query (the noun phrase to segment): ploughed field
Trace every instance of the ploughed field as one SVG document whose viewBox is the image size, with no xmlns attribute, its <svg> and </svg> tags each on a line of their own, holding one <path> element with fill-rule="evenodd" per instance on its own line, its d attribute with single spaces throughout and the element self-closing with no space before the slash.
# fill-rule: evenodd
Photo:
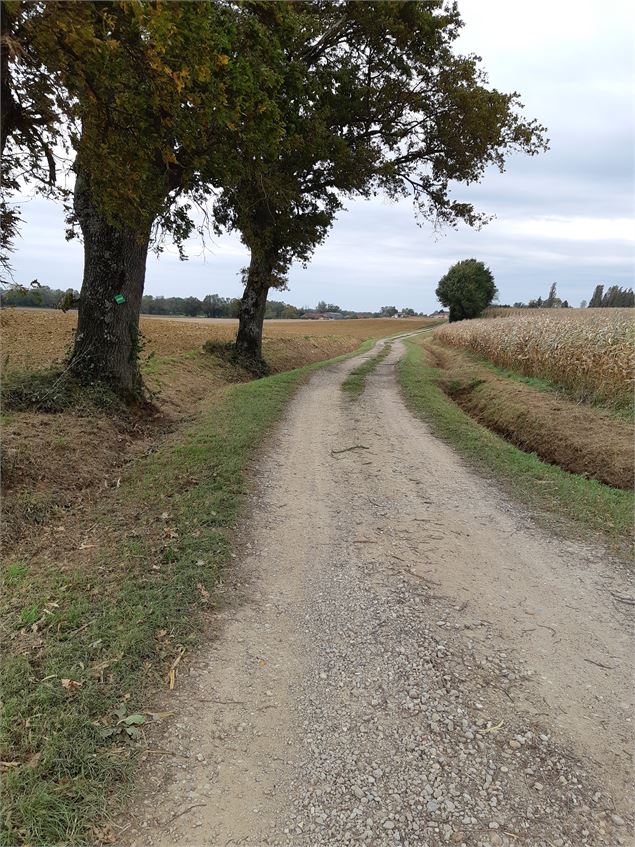
<svg viewBox="0 0 635 847">
<path fill-rule="evenodd" d="M 365 339 L 376 338 L 431 324 L 429 319 L 382 319 L 334 320 L 291 320 L 265 321 L 265 357 L 269 352 L 274 360 L 270 362 L 274 370 L 281 370 L 354 350 Z M 0 313 L 0 330 L 2 334 L 2 366 L 11 370 L 21 370 L 45 367 L 62 358 L 71 344 L 77 320 L 77 313 L 43 309 L 3 309 Z M 145 342 L 142 356 L 171 356 L 200 348 L 207 340 L 230 341 L 235 337 L 238 321 L 230 319 L 215 319 L 141 316 L 141 331 Z M 320 339 L 319 343 L 306 345 L 301 343 L 310 339 Z"/>
</svg>

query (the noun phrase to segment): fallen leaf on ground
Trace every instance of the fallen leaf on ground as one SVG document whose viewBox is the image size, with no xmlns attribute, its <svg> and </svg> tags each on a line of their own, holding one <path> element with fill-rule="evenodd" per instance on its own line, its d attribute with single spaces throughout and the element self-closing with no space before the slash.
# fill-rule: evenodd
<svg viewBox="0 0 635 847">
<path fill-rule="evenodd" d="M 156 712 L 146 711 L 145 714 L 149 716 L 155 722 L 157 722 L 165 719 L 168 717 L 176 715 L 172 712 Z"/>
</svg>

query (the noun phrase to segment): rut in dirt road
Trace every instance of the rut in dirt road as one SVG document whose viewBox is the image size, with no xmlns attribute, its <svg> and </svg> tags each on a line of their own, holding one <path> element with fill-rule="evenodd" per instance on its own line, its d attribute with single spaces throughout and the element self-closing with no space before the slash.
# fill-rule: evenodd
<svg viewBox="0 0 635 847">
<path fill-rule="evenodd" d="M 363 398 L 353 403 L 339 387 L 358 359 L 319 371 L 299 392 L 257 468 L 249 518 L 242 526 L 242 546 L 213 639 L 191 664 L 189 678 L 159 706 L 176 714 L 144 766 L 142 790 L 122 829 L 126 845 L 290 845 L 537 845 L 567 847 L 632 844 L 629 755 L 633 744 L 629 611 L 617 609 L 610 591 L 628 593 L 622 569 L 601 550 L 552 535 L 534 525 L 519 506 L 508 503 L 497 488 L 474 474 L 405 409 L 395 379 L 395 364 L 404 349 L 400 341 L 370 377 Z"/>
</svg>

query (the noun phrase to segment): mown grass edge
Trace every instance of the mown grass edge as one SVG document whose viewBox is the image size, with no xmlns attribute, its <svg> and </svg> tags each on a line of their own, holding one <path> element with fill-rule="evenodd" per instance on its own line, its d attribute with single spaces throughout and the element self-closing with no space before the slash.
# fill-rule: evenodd
<svg viewBox="0 0 635 847">
<path fill-rule="evenodd" d="M 405 340 L 406 353 L 398 364 L 398 376 L 402 393 L 410 409 L 430 426 L 434 434 L 457 449 L 473 466 L 492 474 L 531 507 L 556 519 L 564 519 L 570 529 L 572 521 L 578 532 L 602 536 L 617 553 L 624 553 L 633 536 L 633 513 L 635 502 L 633 491 L 620 490 L 563 470 L 540 460 L 536 454 L 524 452 L 476 422 L 450 399 L 436 383 L 443 376 L 442 371 L 430 364 L 421 346 L 410 340 Z"/>
</svg>

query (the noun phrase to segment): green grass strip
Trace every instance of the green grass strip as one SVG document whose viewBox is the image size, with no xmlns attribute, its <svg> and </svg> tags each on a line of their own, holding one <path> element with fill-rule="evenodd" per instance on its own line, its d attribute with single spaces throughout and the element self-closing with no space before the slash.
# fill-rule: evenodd
<svg viewBox="0 0 635 847">
<path fill-rule="evenodd" d="M 444 376 L 442 371 L 430 365 L 421 346 L 406 340 L 407 352 L 399 364 L 399 379 L 404 396 L 411 409 L 429 424 L 434 434 L 458 449 L 460 453 L 474 465 L 492 473 L 516 494 L 537 509 L 575 522 L 577 530 L 599 532 L 620 552 L 633 534 L 633 513 L 635 499 L 632 491 L 619 490 L 542 462 L 535 453 L 525 453 L 476 422 L 443 393 L 436 381 Z"/>
<path fill-rule="evenodd" d="M 341 383 L 341 389 L 350 395 L 351 399 L 357 399 L 363 393 L 368 375 L 373 372 L 391 351 L 391 344 L 385 343 L 380 352 L 374 356 L 368 359 L 359 366 L 350 372 L 346 379 Z"/>
<path fill-rule="evenodd" d="M 247 492 L 246 472 L 264 438 L 281 416 L 299 383 L 313 370 L 367 351 L 376 343 L 371 338 L 352 354 L 225 389 L 220 400 L 215 394 L 194 425 L 131 467 L 99 519 L 100 560 L 85 573 L 79 566 L 63 569 L 57 561 L 35 567 L 25 560 L 6 563 L 4 627 L 28 648 L 5 659 L 2 670 L 4 760 L 16 763 L 6 771 L 3 789 L 3 823 L 0 844 L 93 844 L 98 840 L 93 827 L 130 792 L 135 761 L 140 751 L 133 736 L 144 729 L 153 688 L 166 685 L 166 671 L 181 649 L 191 649 L 200 638 L 207 591 L 213 602 L 215 585 L 231 557 L 232 530 Z M 37 633 L 30 628 L 40 620 Z"/>
</svg>

